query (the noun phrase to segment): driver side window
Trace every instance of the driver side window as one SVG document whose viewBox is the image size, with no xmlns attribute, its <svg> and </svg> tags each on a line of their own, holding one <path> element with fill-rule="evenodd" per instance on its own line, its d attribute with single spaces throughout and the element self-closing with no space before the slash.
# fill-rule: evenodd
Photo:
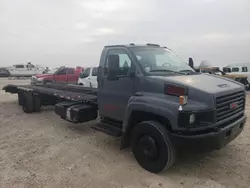
<svg viewBox="0 0 250 188">
<path fill-rule="evenodd" d="M 239 72 L 239 68 L 237 67 L 233 67 L 232 70 L 232 72 Z"/>
<path fill-rule="evenodd" d="M 109 55 L 108 53 L 108 57 L 110 55 L 118 55 L 119 57 L 119 73 L 118 75 L 122 76 L 126 76 L 128 75 L 130 70 L 131 70 L 131 60 L 127 54 L 126 51 L 122 50 L 110 50 Z M 108 59 L 110 58 L 107 58 L 105 65 L 105 75 L 107 75 L 108 71 Z"/>
<path fill-rule="evenodd" d="M 57 75 L 66 75 L 66 69 L 63 69 L 59 71 L 58 70 Z"/>
<path fill-rule="evenodd" d="M 90 68 L 88 68 L 83 72 L 81 73 L 80 78 L 85 78 L 89 77 L 90 73 Z"/>
</svg>

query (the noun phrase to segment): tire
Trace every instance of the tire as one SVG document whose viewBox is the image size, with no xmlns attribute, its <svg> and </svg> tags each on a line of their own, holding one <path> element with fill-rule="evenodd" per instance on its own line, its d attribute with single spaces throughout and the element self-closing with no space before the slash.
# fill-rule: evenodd
<svg viewBox="0 0 250 188">
<path fill-rule="evenodd" d="M 34 108 L 33 107 L 33 96 L 32 92 L 24 92 L 23 95 L 23 111 L 26 113 L 32 113 Z"/>
<path fill-rule="evenodd" d="M 40 112 L 41 108 L 41 101 L 39 97 L 40 96 L 35 95 L 34 97 L 33 95 L 33 112 Z"/>
<path fill-rule="evenodd" d="M 48 85 L 51 84 L 55 84 L 51 81 L 45 81 L 44 84 Z"/>
<path fill-rule="evenodd" d="M 23 93 L 18 93 L 18 105 L 21 106 L 23 105 Z"/>
<path fill-rule="evenodd" d="M 145 169 L 153 173 L 158 173 L 168 169 L 174 164 L 176 158 L 176 154 L 175 149 L 169 137 L 168 138 L 169 133 L 163 125 L 157 122 L 153 121 L 145 121 L 136 125 L 132 133 L 132 138 L 131 142 L 132 146 L 132 151 L 138 163 Z"/>
</svg>

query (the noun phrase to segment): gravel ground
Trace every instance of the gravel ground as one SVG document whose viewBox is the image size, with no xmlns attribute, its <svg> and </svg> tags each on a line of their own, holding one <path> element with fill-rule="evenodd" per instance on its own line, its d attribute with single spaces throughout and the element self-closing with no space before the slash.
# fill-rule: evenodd
<svg viewBox="0 0 250 188">
<path fill-rule="evenodd" d="M 122 151 L 119 150 L 119 139 L 113 138 L 100 132 L 96 132 L 89 127 L 92 122 L 87 124 L 75 125 L 60 119 L 58 116 L 54 115 L 53 108 L 44 108 L 41 113 L 27 114 L 23 113 L 21 108 L 17 104 L 17 96 L 0 91 L 0 188 L 9 188 L 62 187 L 77 187 L 82 188 L 86 187 L 101 188 L 137 188 L 141 187 L 152 188 L 163 187 L 167 188 L 176 187 L 194 188 L 209 187 L 217 188 L 224 187 L 250 187 L 250 146 L 249 141 L 250 129 L 248 120 L 244 131 L 237 139 L 221 150 L 210 153 L 206 155 L 202 154 L 189 154 L 180 157 L 176 164 L 169 171 L 156 175 L 143 170 L 137 163 L 131 153 L 130 149 Z M 27 81 L 0 79 L 0 88 L 8 83 L 27 83 Z M 245 113 L 249 114 L 249 108 L 247 108 Z M 248 95 L 247 99 L 248 103 L 250 99 Z"/>
</svg>

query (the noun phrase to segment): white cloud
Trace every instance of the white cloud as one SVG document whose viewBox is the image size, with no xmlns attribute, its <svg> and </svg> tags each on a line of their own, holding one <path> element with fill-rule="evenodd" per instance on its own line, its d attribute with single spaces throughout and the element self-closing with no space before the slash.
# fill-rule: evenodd
<svg viewBox="0 0 250 188">
<path fill-rule="evenodd" d="M 192 0 L 192 2 L 197 3 L 212 3 L 220 1 L 221 0 Z"/>
<path fill-rule="evenodd" d="M 210 34 L 203 35 L 201 38 L 201 40 L 208 42 L 218 42 L 216 43 L 226 41 L 230 40 L 233 36 L 229 34 L 225 33 L 208 33 Z"/>
<path fill-rule="evenodd" d="M 80 30 L 80 31 L 88 29 L 88 25 L 85 23 L 81 22 L 77 22 L 75 26 L 76 28 L 76 30 Z"/>
<path fill-rule="evenodd" d="M 82 37 L 84 38 L 80 39 L 80 42 L 83 43 L 90 43 L 95 41 L 93 38 L 89 37 Z"/>
<path fill-rule="evenodd" d="M 115 32 L 114 29 L 110 28 L 101 28 L 97 29 L 94 33 L 94 35 L 106 35 L 113 34 Z"/>
<path fill-rule="evenodd" d="M 94 0 L 88 1 L 84 0 L 86 1 L 81 2 L 81 5 L 85 10 L 90 11 L 98 11 L 100 13 L 104 13 L 109 12 L 116 11 L 124 7 L 125 3 L 126 5 L 125 1 L 121 0 Z"/>
</svg>

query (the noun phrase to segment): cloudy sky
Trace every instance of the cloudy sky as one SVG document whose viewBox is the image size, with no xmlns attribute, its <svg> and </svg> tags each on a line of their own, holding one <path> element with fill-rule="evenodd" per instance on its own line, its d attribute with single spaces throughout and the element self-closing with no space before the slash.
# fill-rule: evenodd
<svg viewBox="0 0 250 188">
<path fill-rule="evenodd" d="M 69 65 L 75 66 L 78 65 L 85 66 L 98 64 L 99 58 L 103 46 L 110 44 L 145 43 L 150 42 L 168 46 L 187 62 L 188 56 L 192 56 L 197 66 L 203 60 L 208 60 L 213 64 L 221 65 L 233 62 L 250 62 L 250 0 L 214 0 L 0 0 L 0 66 L 5 66 L 30 61 L 36 64 L 52 66 Z"/>
</svg>

